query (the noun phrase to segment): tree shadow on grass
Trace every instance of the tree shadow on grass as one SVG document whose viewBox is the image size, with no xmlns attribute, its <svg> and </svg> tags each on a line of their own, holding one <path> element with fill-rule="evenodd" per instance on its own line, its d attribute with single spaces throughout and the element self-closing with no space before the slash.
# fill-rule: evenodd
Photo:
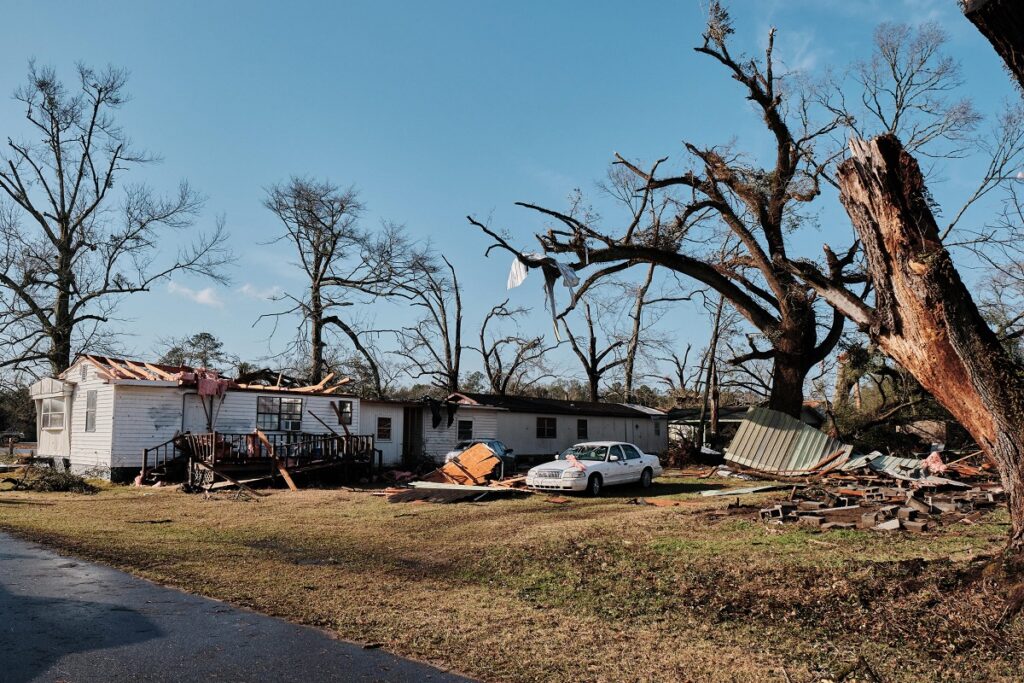
<svg viewBox="0 0 1024 683">
<path fill-rule="evenodd" d="M 47 506 L 52 506 L 57 503 L 43 501 L 21 500 L 6 500 L 0 499 L 0 505 L 24 505 Z"/>
</svg>

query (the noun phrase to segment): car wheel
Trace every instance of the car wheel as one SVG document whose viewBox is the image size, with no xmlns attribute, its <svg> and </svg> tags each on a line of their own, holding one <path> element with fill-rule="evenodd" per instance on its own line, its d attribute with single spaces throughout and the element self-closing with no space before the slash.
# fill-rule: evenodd
<svg viewBox="0 0 1024 683">
<path fill-rule="evenodd" d="M 592 474 L 588 480 L 587 487 L 587 494 L 593 497 L 599 496 L 603 487 L 603 481 L 600 474 Z"/>
<path fill-rule="evenodd" d="M 650 468 L 645 468 L 641 474 L 640 483 L 641 487 L 645 489 L 652 487 L 653 473 Z"/>
</svg>

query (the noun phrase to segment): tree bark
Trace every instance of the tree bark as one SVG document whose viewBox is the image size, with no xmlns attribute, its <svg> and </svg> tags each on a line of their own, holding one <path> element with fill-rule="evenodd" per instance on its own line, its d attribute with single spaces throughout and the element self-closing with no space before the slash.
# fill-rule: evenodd
<svg viewBox="0 0 1024 683">
<path fill-rule="evenodd" d="M 709 343 L 707 358 L 707 365 L 700 412 L 699 417 L 698 440 L 698 449 L 706 444 L 706 418 L 711 396 L 712 380 L 714 376 L 717 360 L 717 347 L 720 333 L 721 321 L 725 298 L 720 295 L 713 324 L 712 334 Z"/>
<path fill-rule="evenodd" d="M 309 313 L 311 354 L 310 363 L 310 375 L 309 380 L 312 385 L 320 382 L 324 375 L 324 364 L 323 360 L 324 344 L 323 338 L 324 316 L 324 310 L 319 283 L 313 282 L 310 291 L 310 309 Z"/>
<path fill-rule="evenodd" d="M 624 366 L 624 389 L 626 402 L 635 402 L 634 380 L 636 356 L 640 345 L 640 338 L 643 328 L 642 323 L 647 294 L 651 286 L 656 267 L 653 263 L 649 268 L 644 281 L 637 291 L 631 316 L 632 322 L 631 333 L 628 341 Z"/>
<path fill-rule="evenodd" d="M 598 402 L 600 399 L 599 384 L 601 375 L 594 372 L 588 372 L 587 374 L 588 382 L 589 400 L 592 402 Z"/>
<path fill-rule="evenodd" d="M 966 16 L 990 42 L 997 53 L 1003 60 L 1007 68 L 1016 79 L 1019 86 L 1024 89 L 1024 4 L 1019 0 L 969 0 L 965 5 L 964 11 Z"/>
<path fill-rule="evenodd" d="M 772 340 L 774 348 L 771 391 L 769 397 L 769 408 L 799 419 L 802 411 L 804 395 L 803 391 L 806 378 L 811 368 L 823 358 L 822 349 L 827 348 L 829 352 L 839 340 L 830 334 L 828 339 L 819 346 L 815 328 L 815 317 L 810 300 L 804 288 L 793 285 L 794 293 L 782 308 L 776 339 Z"/>
<path fill-rule="evenodd" d="M 981 448 L 996 462 L 1007 495 L 1012 527 L 1009 548 L 1018 555 L 1024 548 L 1024 382 L 1022 372 L 981 316 L 941 240 L 918 164 L 895 137 L 886 135 L 869 142 L 851 141 L 853 155 L 839 167 L 840 197 L 864 246 L 868 270 L 877 295 L 875 311 L 852 307 L 848 312 L 865 328 L 885 353 L 900 362 L 969 432 Z"/>
</svg>

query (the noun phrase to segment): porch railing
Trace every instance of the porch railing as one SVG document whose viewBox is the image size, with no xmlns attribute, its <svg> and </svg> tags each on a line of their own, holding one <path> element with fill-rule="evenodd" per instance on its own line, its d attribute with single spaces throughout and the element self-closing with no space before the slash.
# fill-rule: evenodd
<svg viewBox="0 0 1024 683">
<path fill-rule="evenodd" d="M 272 468 L 274 457 L 286 468 L 315 466 L 321 464 L 327 465 L 335 463 L 367 466 L 371 469 L 383 469 L 383 453 L 376 449 L 373 435 L 344 435 L 283 432 L 262 434 L 266 442 L 255 433 L 239 433 L 221 432 L 195 433 L 185 432 L 143 451 L 143 480 L 146 472 L 185 456 L 199 460 L 212 467 L 219 465 L 250 465 L 265 464 Z"/>
<path fill-rule="evenodd" d="M 175 441 L 179 438 L 177 435 L 160 444 L 149 448 L 143 449 L 143 461 L 141 473 L 141 480 L 145 481 L 146 475 L 149 470 L 164 466 L 168 463 L 179 458 L 182 454 Z"/>
<path fill-rule="evenodd" d="M 243 464 L 270 461 L 275 457 L 288 467 L 310 464 L 314 462 L 341 460 L 373 464 L 375 454 L 374 439 L 373 435 L 346 435 L 291 433 L 265 433 L 267 444 L 254 433 L 211 432 L 198 434 L 186 433 L 179 437 L 182 446 L 187 447 L 191 454 L 212 465 L 219 463 Z M 267 442 L 273 451 L 268 450 Z"/>
</svg>

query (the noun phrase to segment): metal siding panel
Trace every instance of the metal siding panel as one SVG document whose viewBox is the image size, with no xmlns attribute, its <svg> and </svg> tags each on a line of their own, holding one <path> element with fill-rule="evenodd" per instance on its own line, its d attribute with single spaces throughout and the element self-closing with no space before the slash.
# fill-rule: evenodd
<svg viewBox="0 0 1024 683">
<path fill-rule="evenodd" d="M 782 474 L 798 474 L 840 449 L 850 452 L 852 447 L 844 445 L 820 431 L 784 414 L 761 407 L 756 407 L 749 410 L 733 441 L 726 449 L 726 460 L 755 469 Z"/>
</svg>

